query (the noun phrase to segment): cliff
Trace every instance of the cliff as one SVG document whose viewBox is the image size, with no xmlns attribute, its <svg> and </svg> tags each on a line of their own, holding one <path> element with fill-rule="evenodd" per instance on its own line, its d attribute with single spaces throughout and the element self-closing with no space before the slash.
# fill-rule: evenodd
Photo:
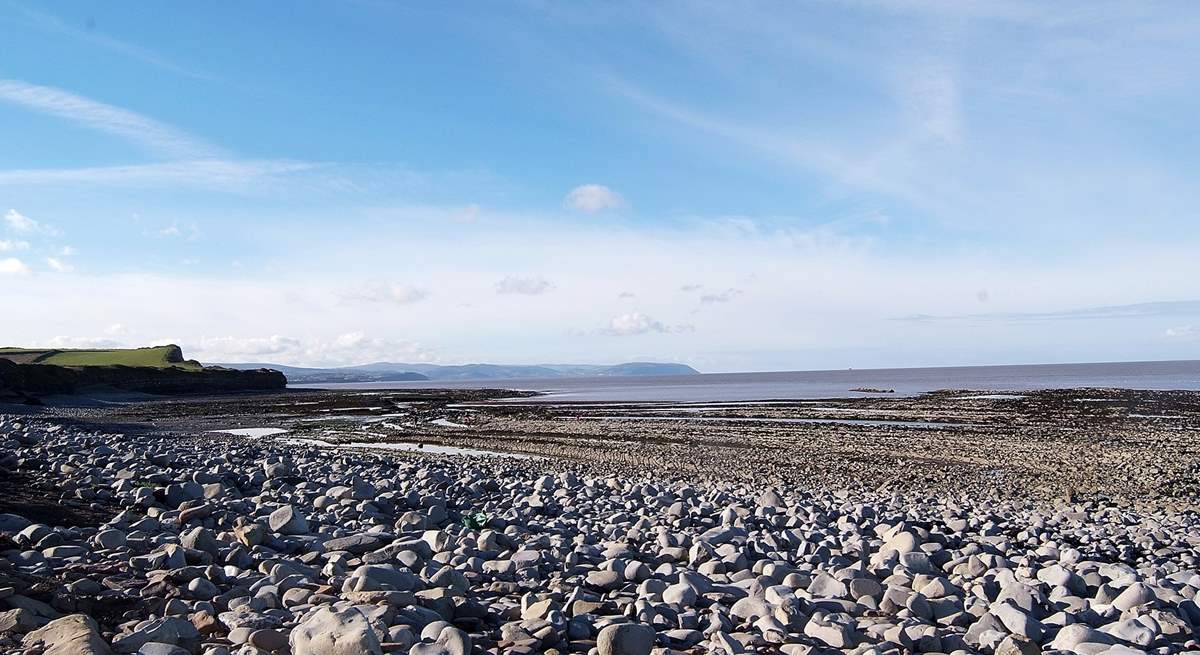
<svg viewBox="0 0 1200 655">
<path fill-rule="evenodd" d="M 253 370 L 238 370 L 216 367 L 193 369 L 170 367 L 128 366 L 119 365 L 70 367 L 45 364 L 19 364 L 0 357 L 0 397 L 19 399 L 57 394 L 70 394 L 90 390 L 115 390 L 167 395 L 234 392 L 238 391 L 283 389 L 288 381 L 280 371 L 263 369 Z"/>
</svg>

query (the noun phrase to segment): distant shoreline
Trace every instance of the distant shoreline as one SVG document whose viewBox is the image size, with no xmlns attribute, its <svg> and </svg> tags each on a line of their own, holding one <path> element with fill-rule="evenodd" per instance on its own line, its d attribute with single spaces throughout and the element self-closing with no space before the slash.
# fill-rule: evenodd
<svg viewBox="0 0 1200 655">
<path fill-rule="evenodd" d="M 1160 362 L 1140 362 L 891 369 L 870 369 L 753 373 L 720 373 L 674 376 L 543 378 L 468 380 L 442 380 L 399 383 L 392 382 L 299 384 L 289 383 L 289 388 L 310 389 L 412 390 L 422 388 L 457 389 L 503 388 L 538 392 L 556 400 L 631 402 L 681 402 L 791 400 L 864 397 L 877 394 L 861 389 L 879 389 L 878 395 L 902 397 L 943 390 L 977 390 L 989 392 L 1020 392 L 1047 389 L 1087 388 L 1165 390 L 1200 390 L 1200 360 L 1177 360 Z"/>
</svg>

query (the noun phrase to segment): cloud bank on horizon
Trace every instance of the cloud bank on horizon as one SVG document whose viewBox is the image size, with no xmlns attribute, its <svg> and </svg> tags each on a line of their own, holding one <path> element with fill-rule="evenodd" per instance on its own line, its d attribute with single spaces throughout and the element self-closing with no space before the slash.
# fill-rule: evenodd
<svg viewBox="0 0 1200 655">
<path fill-rule="evenodd" d="M 481 7 L 470 17 L 440 7 L 340 4 L 297 6 L 283 25 L 270 6 L 242 7 L 236 16 L 188 6 L 0 5 L 0 34 L 8 45 L 0 91 L 0 303 L 10 308 L 0 340 L 14 345 L 85 346 L 178 342 L 201 360 L 333 365 L 377 361 L 612 362 L 644 359 L 684 361 L 706 371 L 1106 360 L 1200 358 L 1200 189 L 1192 180 L 1199 158 L 1193 122 L 1200 104 L 1200 6 L 1186 2 L 1098 2 L 1075 8 L 1037 2 L 854 1 L 791 4 L 593 3 Z"/>
</svg>

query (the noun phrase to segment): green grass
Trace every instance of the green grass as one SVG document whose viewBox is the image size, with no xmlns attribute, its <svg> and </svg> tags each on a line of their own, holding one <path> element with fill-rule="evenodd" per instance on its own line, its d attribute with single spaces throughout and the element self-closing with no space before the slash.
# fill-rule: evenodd
<svg viewBox="0 0 1200 655">
<path fill-rule="evenodd" d="M 102 366 L 116 365 L 163 368 L 173 367 L 194 370 L 202 368 L 193 360 L 183 361 L 181 351 L 177 346 L 170 345 L 133 349 L 50 349 L 0 348 L 0 357 L 10 355 L 17 361 L 73 367 Z"/>
</svg>

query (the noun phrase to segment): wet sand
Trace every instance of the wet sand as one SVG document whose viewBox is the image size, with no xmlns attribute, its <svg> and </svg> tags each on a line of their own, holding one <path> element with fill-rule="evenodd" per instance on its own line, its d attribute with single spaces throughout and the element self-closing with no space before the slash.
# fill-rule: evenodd
<svg viewBox="0 0 1200 655">
<path fill-rule="evenodd" d="M 1097 389 L 1049 390 L 1018 394 L 979 390 L 945 391 L 916 396 L 688 403 L 569 402 L 505 390 L 409 389 L 373 391 L 294 390 L 276 393 L 50 408 L 48 413 L 84 421 L 192 436 L 223 430 L 281 431 L 261 439 L 308 440 L 307 446 L 393 444 L 389 449 L 414 449 L 418 455 L 493 452 L 563 459 L 595 473 L 625 474 L 646 472 L 695 481 L 768 482 L 804 488 L 944 493 L 957 491 L 1003 498 L 1108 498 L 1121 501 L 1193 507 L 1200 489 L 1200 392 Z"/>
</svg>

